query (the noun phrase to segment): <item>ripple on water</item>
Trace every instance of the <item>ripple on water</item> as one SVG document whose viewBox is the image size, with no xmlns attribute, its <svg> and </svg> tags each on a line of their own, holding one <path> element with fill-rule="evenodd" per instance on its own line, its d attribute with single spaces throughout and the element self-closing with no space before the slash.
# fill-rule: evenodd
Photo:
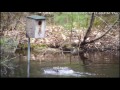
<svg viewBox="0 0 120 90">
<path fill-rule="evenodd" d="M 72 68 L 64 67 L 54 67 L 50 68 L 43 68 L 43 72 L 44 70 L 43 74 L 46 75 L 52 75 L 65 76 L 70 76 L 79 77 L 83 77 L 93 75 L 97 75 L 95 74 L 94 74 L 86 72 L 85 73 L 83 72 L 77 72 L 71 69 Z"/>
</svg>

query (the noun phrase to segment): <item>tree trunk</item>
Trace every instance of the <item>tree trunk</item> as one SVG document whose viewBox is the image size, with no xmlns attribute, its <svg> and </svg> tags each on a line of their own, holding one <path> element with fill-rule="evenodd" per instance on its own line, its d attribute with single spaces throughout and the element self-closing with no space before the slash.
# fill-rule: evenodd
<svg viewBox="0 0 120 90">
<path fill-rule="evenodd" d="M 81 42 L 80 47 L 80 48 L 84 48 L 84 47 L 86 43 L 87 45 L 86 40 L 88 37 L 91 31 L 91 29 L 93 25 L 95 18 L 94 13 L 92 13 L 91 17 L 90 24 L 84 37 L 84 40 Z"/>
</svg>

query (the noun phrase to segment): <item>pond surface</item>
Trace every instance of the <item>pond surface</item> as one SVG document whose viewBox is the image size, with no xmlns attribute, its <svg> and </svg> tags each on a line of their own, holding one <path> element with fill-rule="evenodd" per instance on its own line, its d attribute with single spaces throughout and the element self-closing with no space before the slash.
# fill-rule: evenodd
<svg viewBox="0 0 120 90">
<path fill-rule="evenodd" d="M 113 52 L 94 52 L 84 53 L 84 55 L 75 55 L 67 54 L 55 53 L 49 54 L 37 53 L 33 51 L 31 51 L 30 70 L 31 71 L 27 72 L 28 63 L 27 62 L 27 51 L 18 51 L 14 54 L 6 53 L 5 52 L 3 56 L 2 54 L 2 59 L 4 59 L 4 61 L 2 61 L 3 65 L 2 64 L 0 68 L 1 70 L 1 77 L 27 77 L 28 73 L 31 77 L 39 78 L 44 77 L 52 78 L 50 77 L 65 78 L 69 78 L 73 77 L 78 78 L 97 77 L 119 77 L 119 57 L 119 53 Z"/>
</svg>

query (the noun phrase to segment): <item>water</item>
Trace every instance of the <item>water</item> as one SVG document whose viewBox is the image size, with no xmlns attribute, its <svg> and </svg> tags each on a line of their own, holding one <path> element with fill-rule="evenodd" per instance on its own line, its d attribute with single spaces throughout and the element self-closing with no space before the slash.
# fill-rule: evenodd
<svg viewBox="0 0 120 90">
<path fill-rule="evenodd" d="M 27 77 L 28 73 L 30 76 L 31 77 L 45 77 L 52 78 L 50 77 L 65 78 L 63 77 L 68 78 L 73 77 L 78 78 L 97 77 L 119 77 L 119 56 L 118 58 L 119 53 L 113 52 L 91 52 L 83 54 L 77 55 L 66 54 L 56 53 L 51 53 L 53 54 L 48 53 L 44 55 L 43 53 L 37 53 L 33 51 L 31 53 L 30 67 L 30 71 L 31 72 L 27 73 L 28 62 L 27 64 L 27 51 L 17 51 L 15 54 L 5 53 L 1 56 L 7 61 L 2 62 L 3 66 L 2 64 L 0 68 L 1 70 L 1 77 Z"/>
</svg>

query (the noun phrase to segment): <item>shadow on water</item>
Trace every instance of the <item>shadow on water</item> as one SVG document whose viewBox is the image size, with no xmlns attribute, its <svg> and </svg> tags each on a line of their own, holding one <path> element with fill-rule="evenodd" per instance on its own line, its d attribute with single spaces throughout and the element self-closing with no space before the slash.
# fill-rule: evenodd
<svg viewBox="0 0 120 90">
<path fill-rule="evenodd" d="M 91 52 L 81 53 L 77 55 L 75 55 L 68 53 L 60 54 L 62 53 L 47 53 L 45 54 L 38 52 L 31 51 L 30 60 L 30 77 L 86 77 L 119 77 L 119 58 L 118 53 L 120 52 L 116 52 L 116 53 L 111 51 L 109 52 L 98 52 L 100 51 L 95 52 Z M 3 57 L 3 61 L 4 59 L 7 60 L 3 62 L 5 63 L 0 65 L 2 66 L 0 67 L 1 71 L 1 77 L 27 77 L 27 63 L 27 51 L 18 51 L 13 55 L 8 54 L 4 53 Z M 5 59 L 5 58 L 8 55 L 9 57 Z M 12 58 L 14 59 L 10 60 Z M 12 57 L 16 57 L 14 58 Z"/>
</svg>

